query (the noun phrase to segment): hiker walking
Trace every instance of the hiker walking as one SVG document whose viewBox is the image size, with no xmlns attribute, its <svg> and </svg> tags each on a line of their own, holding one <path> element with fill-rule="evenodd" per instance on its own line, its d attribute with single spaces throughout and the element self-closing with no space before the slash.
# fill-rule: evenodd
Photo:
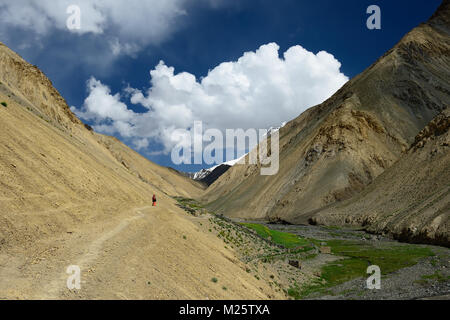
<svg viewBox="0 0 450 320">
<path fill-rule="evenodd" d="M 156 200 L 157 202 L 156 197 L 156 195 L 154 194 L 152 199 L 153 205 L 154 206 L 156 206 Z"/>
</svg>

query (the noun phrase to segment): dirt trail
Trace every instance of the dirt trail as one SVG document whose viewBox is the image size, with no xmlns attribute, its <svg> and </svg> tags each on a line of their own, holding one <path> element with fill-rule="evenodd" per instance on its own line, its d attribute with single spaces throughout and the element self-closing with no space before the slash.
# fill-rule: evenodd
<svg viewBox="0 0 450 320">
<path fill-rule="evenodd" d="M 282 294 L 273 291 L 265 281 L 256 279 L 245 271 L 245 265 L 236 260 L 233 250 L 225 249 L 221 240 L 200 230 L 190 217 L 181 213 L 170 204 L 160 202 L 158 208 L 149 206 L 126 210 L 113 215 L 110 221 L 88 224 L 72 232 L 38 242 L 28 251 L 16 247 L 7 252 L 0 252 L 0 299 L 256 299 L 285 298 Z M 67 285 L 67 266 L 79 266 L 81 271 L 81 290 L 68 290 Z M 218 284 L 210 280 L 217 277 Z"/>
<path fill-rule="evenodd" d="M 133 221 L 144 218 L 146 216 L 141 212 L 152 207 L 145 207 L 143 208 L 137 208 L 133 210 L 136 215 L 123 220 L 113 229 L 102 233 L 98 238 L 91 242 L 88 248 L 81 258 L 72 265 L 80 267 L 81 270 L 91 270 L 92 265 L 96 263 L 101 263 L 101 261 L 97 261 L 103 250 L 106 243 L 124 231 Z M 38 295 L 44 299 L 57 299 L 63 295 L 63 291 L 67 290 L 66 282 L 68 275 L 67 273 L 63 273 L 59 276 L 54 276 L 55 280 L 51 281 L 43 290 L 43 295 Z"/>
<path fill-rule="evenodd" d="M 148 299 L 252 299 L 285 298 L 280 293 L 274 293 L 266 281 L 256 279 L 247 273 L 244 265 L 238 261 L 233 250 L 225 248 L 223 241 L 189 220 L 186 212 L 176 206 L 171 196 L 196 197 L 203 191 L 203 186 L 175 171 L 152 163 L 114 138 L 95 133 L 72 113 L 66 102 L 43 73 L 0 43 L 0 100 L 6 104 L 0 108 L 0 219 L 0 299 L 40 299 L 44 298 L 83 299 L 116 299 L 125 298 Z M 67 266 L 78 265 L 81 269 L 81 290 L 71 292 L 67 288 Z M 158 195 L 158 207 L 148 207 L 153 193 Z"/>
</svg>

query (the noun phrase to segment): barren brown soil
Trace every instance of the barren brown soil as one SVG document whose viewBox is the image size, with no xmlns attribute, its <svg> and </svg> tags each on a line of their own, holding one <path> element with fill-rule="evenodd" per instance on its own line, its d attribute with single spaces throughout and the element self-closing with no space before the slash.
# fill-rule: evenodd
<svg viewBox="0 0 450 320">
<path fill-rule="evenodd" d="M 236 165 L 212 184 L 200 198 L 211 209 L 233 218 L 256 219 L 296 223 L 306 223 L 316 214 L 357 195 L 406 154 L 419 132 L 432 120 L 447 107 L 450 99 L 450 1 L 445 0 L 429 21 L 418 26 L 402 38 L 397 45 L 361 74 L 351 80 L 327 101 L 306 111 L 280 130 L 280 170 L 275 176 L 262 176 L 258 165 Z M 397 180 L 416 185 L 410 185 L 410 196 L 397 203 L 395 194 L 391 193 L 385 195 L 387 205 L 375 211 L 361 203 L 362 216 L 379 216 L 380 222 L 388 215 L 399 209 L 403 212 L 388 224 L 375 228 L 378 232 L 386 226 L 386 231 L 398 234 L 409 227 L 417 227 L 416 233 L 425 233 L 428 240 L 436 238 L 438 244 L 443 233 L 448 235 L 448 185 L 443 182 L 448 175 L 448 149 L 444 149 L 444 156 L 429 157 L 425 160 L 415 154 L 409 157 L 408 163 L 420 171 L 422 161 L 428 161 L 427 168 L 433 168 L 433 176 L 440 179 L 406 179 L 407 171 L 404 177 L 395 176 Z M 434 190 L 437 184 L 443 194 L 439 206 L 429 208 L 422 222 L 420 213 L 408 215 L 408 207 L 416 201 L 413 195 L 423 190 Z M 340 211 L 340 219 L 326 220 L 328 215 L 323 215 L 319 222 L 328 224 L 345 222 L 346 211 Z M 365 219 L 353 220 L 354 224 L 363 223 Z M 441 214 L 445 215 L 437 220 L 431 219 Z M 383 178 L 389 185 L 389 174 Z"/>
<path fill-rule="evenodd" d="M 115 212 L 115 217 L 111 221 L 73 228 L 69 233 L 39 241 L 27 249 L 16 247 L 0 253 L 0 298 L 5 299 L 255 299 L 284 298 L 284 294 L 276 292 L 263 281 L 259 281 L 245 272 L 245 266 L 234 257 L 233 251 L 224 249 L 223 243 L 214 235 L 207 234 L 194 225 L 186 215 L 168 205 L 163 204 L 158 207 L 145 207 Z M 81 290 L 69 290 L 66 284 L 68 276 L 65 271 L 69 265 L 78 265 L 81 269 Z M 217 278 L 219 283 L 212 282 L 211 278 Z"/>
<path fill-rule="evenodd" d="M 361 225 L 372 232 L 389 234 L 397 239 L 412 242 L 432 243 L 450 247 L 450 109 L 447 109 L 435 118 L 417 137 L 410 150 L 403 155 L 400 160 L 387 170 L 362 192 L 349 200 L 332 206 L 314 215 L 311 219 L 314 223 L 333 225 Z"/>
<path fill-rule="evenodd" d="M 66 103 L 42 72 L 30 65 L 6 47 L 0 44 L 0 101 L 6 105 L 0 105 L 0 299 L 254 299 L 285 298 L 284 294 L 273 290 L 263 281 L 259 281 L 247 273 L 244 266 L 235 256 L 234 251 L 225 249 L 222 241 L 197 227 L 186 212 L 177 206 L 172 196 L 194 197 L 201 192 L 203 186 L 169 169 L 153 164 L 115 139 L 94 133 L 72 114 Z M 68 291 L 66 268 L 71 265 L 78 265 L 81 269 L 81 290 Z M 151 197 L 155 193 L 158 199 L 158 207 L 151 207 Z M 219 284 L 212 282 L 212 277 L 220 280 Z"/>
</svg>

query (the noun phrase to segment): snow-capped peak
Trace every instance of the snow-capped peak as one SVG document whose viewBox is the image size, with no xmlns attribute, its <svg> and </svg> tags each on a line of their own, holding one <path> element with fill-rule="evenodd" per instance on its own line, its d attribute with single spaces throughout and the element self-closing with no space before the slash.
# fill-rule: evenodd
<svg viewBox="0 0 450 320">
<path fill-rule="evenodd" d="M 217 168 L 224 165 L 232 167 L 236 165 L 237 164 L 245 164 L 245 157 L 246 157 L 248 153 L 236 159 L 219 164 L 208 169 L 203 169 L 195 173 L 191 173 L 190 176 L 195 180 L 201 180 L 205 178 L 209 175 Z M 269 136 L 278 131 L 282 128 L 287 124 L 287 122 L 283 122 L 280 127 L 271 127 L 269 128 L 267 134 L 263 137 Z"/>
</svg>

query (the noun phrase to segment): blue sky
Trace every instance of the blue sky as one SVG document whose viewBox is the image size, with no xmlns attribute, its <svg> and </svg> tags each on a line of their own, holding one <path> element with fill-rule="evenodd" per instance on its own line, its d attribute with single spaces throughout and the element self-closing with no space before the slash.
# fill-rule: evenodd
<svg viewBox="0 0 450 320">
<path fill-rule="evenodd" d="M 391 1 L 376 1 L 354 0 L 340 1 L 322 0 L 310 1 L 280 0 L 276 1 L 258 0 L 223 1 L 219 0 L 172 0 L 163 5 L 155 0 L 143 1 L 143 6 L 128 0 L 129 13 L 122 8 L 104 8 L 102 21 L 87 0 L 69 2 L 76 5 L 79 1 L 82 12 L 82 32 L 70 32 L 63 27 L 67 16 L 64 10 L 64 0 L 60 0 L 61 8 L 45 1 L 20 0 L 20 7 L 16 7 L 6 0 L 0 0 L 0 40 L 33 64 L 37 65 L 50 79 L 70 105 L 86 115 L 85 121 L 114 135 L 151 160 L 163 165 L 187 171 L 195 171 L 208 165 L 188 165 L 174 166 L 169 155 L 161 151 L 171 145 L 162 137 L 168 126 L 188 126 L 176 116 L 183 117 L 184 111 L 193 119 L 202 120 L 222 129 L 235 122 L 245 127 L 279 125 L 280 119 L 289 120 L 299 114 L 313 103 L 322 101 L 334 92 L 343 82 L 343 76 L 351 78 L 360 73 L 399 41 L 408 31 L 429 18 L 440 4 L 441 0 Z M 317 78 L 319 86 L 322 81 L 327 88 L 310 97 L 306 97 L 298 107 L 288 102 L 282 86 L 274 92 L 272 104 L 242 105 L 247 111 L 225 121 L 237 97 L 229 97 L 230 84 L 218 84 L 220 93 L 213 97 L 219 100 L 214 108 L 197 111 L 197 103 L 206 96 L 214 95 L 211 87 L 200 85 L 201 77 L 216 85 L 224 69 L 217 69 L 214 76 L 208 76 L 208 72 L 224 62 L 237 62 L 247 51 L 255 54 L 249 58 L 259 61 L 273 61 L 275 57 L 266 57 L 277 50 L 277 46 L 269 46 L 257 52 L 260 46 L 277 43 L 281 61 L 274 61 L 274 65 L 284 67 L 281 80 L 289 90 L 301 89 L 298 94 L 309 91 L 309 72 L 319 67 L 331 72 L 327 78 Z M 248 60 L 232 66 L 234 71 L 226 75 L 232 78 L 237 74 L 247 76 L 251 87 L 256 81 L 260 89 L 271 86 L 270 73 L 279 69 L 261 70 L 249 76 Z M 341 64 L 337 66 L 329 56 L 312 59 L 313 66 L 283 60 L 283 53 L 297 44 L 307 51 L 291 50 L 293 57 L 325 51 Z M 165 86 L 164 79 L 173 77 L 180 72 L 186 72 L 196 78 L 182 77 L 183 85 L 198 86 L 196 93 L 188 93 Z M 382 30 L 366 29 L 367 7 L 375 3 L 381 8 Z M 135 124 L 145 122 L 146 130 L 123 131 L 112 129 L 112 122 L 125 119 Z M 111 103 L 121 114 L 115 113 L 112 120 L 107 117 L 100 119 L 100 111 L 89 109 L 101 103 Z M 149 70 L 154 70 L 154 82 L 159 89 L 151 91 Z M 122 45 L 120 52 L 112 53 L 114 40 Z M 280 118 L 274 117 L 268 110 L 280 107 Z M 257 102 L 264 98 L 248 95 L 245 99 Z M 160 111 L 175 105 L 173 114 Z M 262 115 L 256 119 L 250 119 L 255 110 Z M 290 70 L 298 68 L 298 81 Z M 165 65 L 155 68 L 162 59 Z M 187 100 L 183 109 L 178 105 Z M 174 75 L 170 75 L 170 67 L 174 68 Z M 85 100 L 90 97 L 91 107 Z M 159 102 L 161 110 L 155 111 Z M 137 140 L 143 143 L 137 148 Z M 126 45 L 133 49 L 127 51 Z"/>
</svg>

